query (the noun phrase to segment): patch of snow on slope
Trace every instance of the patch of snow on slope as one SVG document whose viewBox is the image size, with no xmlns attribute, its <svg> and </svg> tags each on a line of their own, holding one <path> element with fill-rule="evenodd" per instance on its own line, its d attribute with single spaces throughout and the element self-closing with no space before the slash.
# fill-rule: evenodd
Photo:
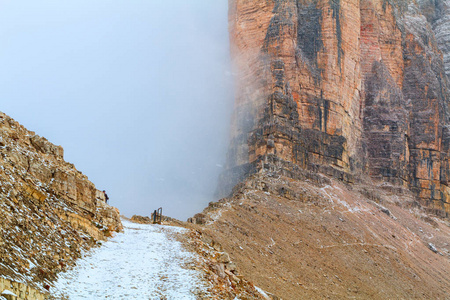
<svg viewBox="0 0 450 300">
<path fill-rule="evenodd" d="M 103 299 L 107 298 L 118 299 L 196 299 L 196 293 L 202 291 L 206 293 L 207 285 L 202 281 L 200 272 L 187 268 L 195 263 L 197 258 L 191 253 L 183 249 L 181 243 L 173 239 L 173 234 L 179 234 L 185 232 L 184 228 L 156 225 L 144 225 L 123 221 L 124 233 L 119 234 L 85 257 L 79 260 L 74 268 L 68 272 L 60 274 L 54 287 L 50 290 L 53 295 L 59 298 L 66 297 L 71 300 L 82 299 Z"/>
<path fill-rule="evenodd" d="M 338 187 L 330 186 L 331 185 L 327 185 L 324 187 L 320 188 L 320 191 L 328 197 L 330 202 L 333 203 L 338 204 L 344 207 L 351 213 L 356 213 L 366 211 L 370 211 L 366 208 L 362 207 L 360 202 L 359 201 L 355 201 L 356 205 L 352 207 L 350 204 L 345 201 L 343 197 L 340 196 L 333 192 L 343 192 L 341 191 L 343 190 Z"/>
<path fill-rule="evenodd" d="M 271 299 L 267 294 L 265 291 L 260 288 L 256 286 L 255 285 L 255 289 L 261 294 L 262 297 L 263 295 L 263 298 L 269 300 Z"/>
</svg>

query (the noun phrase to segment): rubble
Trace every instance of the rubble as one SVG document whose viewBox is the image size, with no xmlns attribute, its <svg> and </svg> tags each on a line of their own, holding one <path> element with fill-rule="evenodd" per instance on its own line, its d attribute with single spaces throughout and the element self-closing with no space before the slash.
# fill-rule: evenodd
<svg viewBox="0 0 450 300">
<path fill-rule="evenodd" d="M 45 287 L 55 279 L 57 273 L 70 267 L 81 254 L 83 250 L 96 246 L 96 242 L 110 237 L 114 232 L 123 230 L 118 210 L 105 203 L 104 194 L 96 189 L 95 185 L 71 164 L 64 161 L 62 147 L 53 145 L 45 139 L 28 130 L 5 114 L 0 113 L 0 199 L 0 281 L 10 282 L 14 292 L 22 299 L 23 284 L 44 294 L 48 292 Z"/>
</svg>

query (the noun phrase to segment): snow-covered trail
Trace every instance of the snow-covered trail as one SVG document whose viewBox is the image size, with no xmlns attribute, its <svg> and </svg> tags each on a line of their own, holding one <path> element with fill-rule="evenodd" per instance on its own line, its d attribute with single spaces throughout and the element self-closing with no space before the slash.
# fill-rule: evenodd
<svg viewBox="0 0 450 300">
<path fill-rule="evenodd" d="M 73 269 L 65 273 L 61 273 L 51 292 L 55 297 L 63 299 L 151 299 L 195 299 L 198 291 L 206 291 L 206 283 L 202 281 L 200 272 L 190 269 L 187 265 L 195 263 L 196 257 L 191 253 L 183 249 L 181 243 L 175 240 L 171 235 L 181 233 L 186 229 L 174 227 L 157 225 L 144 225 L 123 221 L 124 231 L 103 244 L 100 248 L 94 250 L 87 256 L 79 260 Z"/>
</svg>

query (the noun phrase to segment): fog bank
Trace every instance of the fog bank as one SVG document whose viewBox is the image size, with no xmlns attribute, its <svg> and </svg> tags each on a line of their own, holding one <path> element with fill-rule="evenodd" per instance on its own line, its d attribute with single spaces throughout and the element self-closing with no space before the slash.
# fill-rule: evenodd
<svg viewBox="0 0 450 300">
<path fill-rule="evenodd" d="M 1 1 L 0 18 L 0 109 L 31 130 L 64 147 L 66 160 L 71 162 L 102 190 L 106 190 L 113 205 L 126 215 L 139 214 L 146 216 L 162 205 L 165 214 L 185 220 L 211 202 L 228 144 L 228 131 L 233 100 L 232 81 L 229 62 L 227 11 L 227 0 L 108 1 L 104 0 L 28 1 Z"/>
</svg>

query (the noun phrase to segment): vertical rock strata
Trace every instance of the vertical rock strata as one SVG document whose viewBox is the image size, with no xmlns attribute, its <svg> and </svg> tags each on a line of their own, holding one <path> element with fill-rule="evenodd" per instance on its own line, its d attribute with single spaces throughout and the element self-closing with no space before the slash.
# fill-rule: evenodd
<svg viewBox="0 0 450 300">
<path fill-rule="evenodd" d="M 235 110 L 227 169 L 223 175 L 223 189 L 228 189 L 247 175 L 261 171 L 277 171 L 294 178 L 298 169 L 319 171 L 348 182 L 359 180 L 367 173 L 377 182 L 387 182 L 395 186 L 412 190 L 424 206 L 447 217 L 450 211 L 449 196 L 449 89 L 448 76 L 450 68 L 450 0 L 410 0 L 230 0 L 230 32 L 233 58 L 237 76 L 237 86 Z"/>
<path fill-rule="evenodd" d="M 53 280 L 58 272 L 73 264 L 74 260 L 80 256 L 82 250 L 94 245 L 96 241 L 104 239 L 114 231 L 121 231 L 122 227 L 118 210 L 104 203 L 104 194 L 97 190 L 92 182 L 71 164 L 64 161 L 62 147 L 53 145 L 45 139 L 34 134 L 4 114 L 0 112 L 0 271 L 0 279 L 29 284 L 39 289 Z"/>
</svg>

